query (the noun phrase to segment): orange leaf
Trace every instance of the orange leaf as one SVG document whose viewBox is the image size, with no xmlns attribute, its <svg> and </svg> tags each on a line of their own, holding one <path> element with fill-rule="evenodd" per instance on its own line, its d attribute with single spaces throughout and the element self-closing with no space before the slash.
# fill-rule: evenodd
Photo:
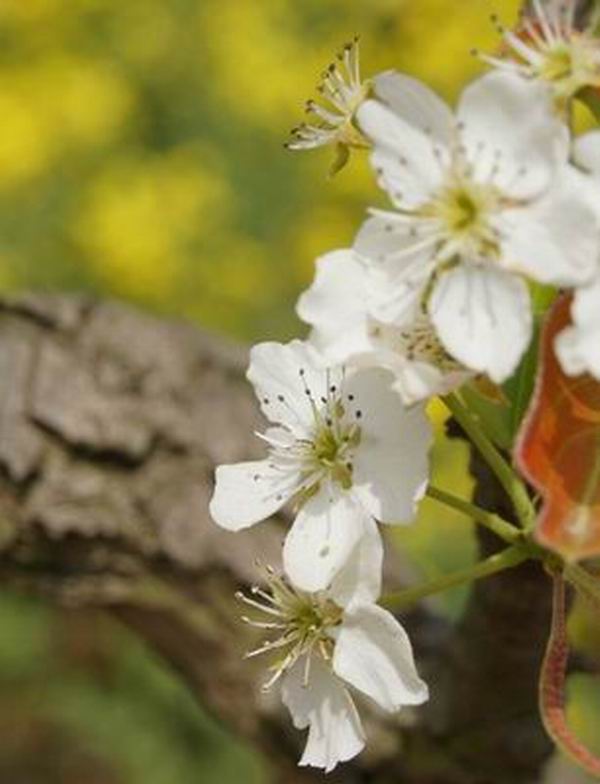
<svg viewBox="0 0 600 784">
<path fill-rule="evenodd" d="M 542 494 L 543 506 L 537 522 L 536 537 L 539 542 L 559 553 L 569 561 L 600 555 L 600 383 L 587 374 L 569 378 L 563 371 L 553 350 L 556 335 L 570 323 L 570 296 L 562 296 L 549 313 L 543 332 L 538 377 L 533 398 L 518 439 L 515 456 L 517 465 L 526 478 Z"/>
</svg>

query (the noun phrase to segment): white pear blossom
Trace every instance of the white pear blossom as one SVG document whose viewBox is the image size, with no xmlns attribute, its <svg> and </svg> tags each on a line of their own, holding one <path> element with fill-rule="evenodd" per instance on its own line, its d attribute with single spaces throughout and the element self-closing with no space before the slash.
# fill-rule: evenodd
<svg viewBox="0 0 600 784">
<path fill-rule="evenodd" d="M 254 587 L 250 595 L 238 594 L 238 598 L 248 606 L 252 617 L 244 616 L 245 622 L 273 635 L 246 656 L 270 654 L 274 657 L 264 691 L 280 681 L 282 699 L 298 729 L 308 729 L 307 743 L 299 765 L 322 768 L 329 773 L 338 764 L 357 755 L 365 745 L 365 737 L 359 716 L 348 687 L 352 687 L 379 705 L 383 710 L 393 713 L 405 706 L 417 706 L 428 700 L 428 688 L 418 675 L 409 638 L 400 623 L 388 612 L 375 603 L 379 595 L 382 555 L 378 533 L 372 520 L 362 543 L 357 545 L 347 565 L 328 590 L 310 593 L 298 589 L 287 579 L 269 570 L 267 577 L 268 588 Z"/>
<path fill-rule="evenodd" d="M 305 107 L 307 114 L 315 118 L 313 122 L 304 122 L 292 129 L 290 141 L 284 145 L 291 150 L 305 150 L 332 145 L 336 150 L 336 157 L 329 172 L 334 175 L 344 167 L 348 160 L 351 149 L 368 149 L 371 145 L 370 140 L 363 134 L 356 120 L 358 108 L 370 97 L 374 97 L 394 109 L 407 110 L 417 117 L 421 110 L 421 101 L 419 83 L 410 77 L 390 70 L 381 73 L 369 79 L 362 79 L 360 71 L 359 44 L 357 36 L 352 42 L 346 44 L 333 62 L 327 67 L 317 88 L 320 95 L 320 101 L 308 100 Z"/>
<path fill-rule="evenodd" d="M 533 0 L 530 9 L 524 13 L 516 30 L 507 29 L 493 17 L 505 44 L 505 51 L 499 56 L 491 56 L 477 52 L 479 57 L 493 66 L 529 79 L 538 80 L 549 86 L 558 108 L 562 110 L 568 106 L 568 102 L 582 89 L 588 87 L 600 87 L 600 41 L 591 29 L 578 30 L 575 24 L 576 0 Z"/>
<path fill-rule="evenodd" d="M 368 143 L 355 122 L 355 112 L 370 92 L 371 86 L 369 81 L 363 81 L 360 72 L 358 37 L 351 42 L 345 45 L 334 62 L 327 67 L 318 88 L 322 103 L 310 99 L 306 104 L 306 112 L 316 118 L 315 123 L 303 123 L 291 130 L 292 139 L 287 144 L 288 149 L 301 150 L 336 144 L 342 146 L 346 151 L 353 147 L 368 147 Z"/>
<path fill-rule="evenodd" d="M 386 523 L 411 522 L 417 502 L 424 496 L 428 478 L 428 453 L 433 433 L 422 406 L 406 411 L 393 387 L 394 376 L 386 370 L 375 368 L 348 372 L 343 368 L 326 369 L 315 347 L 295 340 L 291 344 L 264 343 L 253 348 L 248 376 L 255 388 L 263 411 L 273 425 L 261 436 L 268 448 L 268 456 L 262 460 L 218 467 L 216 474 L 216 487 L 210 506 L 211 517 L 221 526 L 235 532 L 263 520 L 291 501 L 297 514 L 285 542 L 283 555 L 286 572 L 301 589 L 318 590 L 325 588 L 340 570 L 373 518 Z"/>
<path fill-rule="evenodd" d="M 577 288 L 574 293 L 571 311 L 573 325 L 565 329 L 556 339 L 556 351 L 562 366 L 568 375 L 577 375 L 587 372 L 600 381 L 600 253 L 597 257 L 597 272 L 590 284 Z M 597 202 L 600 211 L 600 131 L 593 131 L 577 139 L 574 144 L 574 159 L 591 174 L 598 189 Z"/>
<path fill-rule="evenodd" d="M 367 100 L 356 113 L 360 126 L 375 144 L 372 159 L 380 183 L 394 202 L 395 211 L 375 211 L 358 234 L 354 249 L 387 276 L 386 295 L 371 314 L 382 322 L 404 327 L 426 312 L 445 350 L 453 359 L 476 372 L 487 373 L 494 382 L 502 382 L 514 372 L 532 337 L 532 317 L 527 278 L 546 284 L 573 286 L 585 283 L 593 276 L 600 245 L 598 209 L 587 176 L 569 163 L 569 131 L 554 113 L 546 87 L 497 70 L 477 80 L 464 91 L 455 118 L 448 107 L 424 85 L 418 86 L 419 100 L 395 111 L 376 100 Z M 412 84 L 413 99 L 418 88 Z"/>
<path fill-rule="evenodd" d="M 298 316 L 313 327 L 310 338 L 329 363 L 340 363 L 360 367 L 384 367 L 395 375 L 394 385 L 406 406 L 427 399 L 437 394 L 444 394 L 463 384 L 472 374 L 450 356 L 441 344 L 427 314 L 423 312 L 404 328 L 377 320 L 372 314 L 387 297 L 387 279 L 367 264 L 352 250 L 338 250 L 317 259 L 316 277 L 310 288 L 301 295 L 297 308 Z"/>
</svg>

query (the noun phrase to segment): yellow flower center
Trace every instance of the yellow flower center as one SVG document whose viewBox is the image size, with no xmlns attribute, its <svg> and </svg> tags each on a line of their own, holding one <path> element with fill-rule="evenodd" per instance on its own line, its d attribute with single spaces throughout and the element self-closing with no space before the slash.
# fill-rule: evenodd
<svg viewBox="0 0 600 784">
<path fill-rule="evenodd" d="M 490 218 L 501 206 L 501 195 L 495 187 L 489 184 L 479 184 L 461 176 L 457 176 L 441 189 L 436 196 L 422 211 L 423 216 L 437 219 L 440 223 L 446 239 L 446 245 L 457 251 L 469 252 L 488 258 L 499 254 L 499 245 Z"/>
<path fill-rule="evenodd" d="M 342 488 L 349 489 L 352 485 L 352 473 L 353 469 L 352 458 L 353 450 L 359 445 L 361 438 L 361 430 L 357 423 L 348 421 L 345 416 L 345 411 L 340 401 L 336 401 L 328 418 L 324 422 L 319 416 L 313 438 L 309 448 L 311 461 L 316 463 L 317 472 L 324 470 L 334 482 L 340 484 Z"/>
<path fill-rule="evenodd" d="M 266 582 L 268 586 L 266 590 L 258 586 L 253 587 L 249 596 L 240 591 L 235 596 L 253 611 L 258 611 L 265 619 L 242 616 L 245 622 L 260 629 L 274 630 L 275 637 L 264 642 L 246 655 L 251 657 L 261 654 L 275 654 L 269 668 L 271 676 L 262 689 L 267 690 L 303 656 L 307 657 L 304 679 L 307 686 L 310 673 L 310 661 L 313 654 L 317 655 L 327 662 L 332 660 L 334 641 L 331 631 L 343 621 L 343 610 L 323 592 L 312 594 L 296 589 L 282 576 L 267 568 Z"/>
<path fill-rule="evenodd" d="M 575 70 L 573 51 L 572 47 L 564 44 L 560 44 L 548 52 L 546 57 L 539 69 L 539 76 L 546 81 L 557 82 L 571 78 Z"/>
</svg>

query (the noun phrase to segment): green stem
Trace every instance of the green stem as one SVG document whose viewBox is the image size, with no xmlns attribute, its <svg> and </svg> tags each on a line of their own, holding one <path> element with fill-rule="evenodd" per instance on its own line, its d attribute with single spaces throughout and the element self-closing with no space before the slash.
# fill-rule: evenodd
<svg viewBox="0 0 600 784">
<path fill-rule="evenodd" d="M 513 525 L 494 513 L 489 512 L 465 500 L 430 485 L 427 491 L 428 497 L 462 513 L 471 518 L 477 523 L 487 528 L 509 544 L 517 544 L 522 542 L 523 534 Z"/>
<path fill-rule="evenodd" d="M 415 603 L 430 596 L 458 586 L 491 576 L 500 572 L 517 566 L 530 558 L 531 554 L 526 546 L 514 545 L 470 567 L 440 577 L 422 584 L 397 592 L 384 595 L 380 601 L 382 605 L 390 609 L 396 610 Z"/>
<path fill-rule="evenodd" d="M 518 520 L 524 528 L 529 529 L 534 525 L 536 514 L 535 509 L 530 499 L 525 485 L 495 446 L 489 439 L 476 419 L 466 407 L 456 393 L 452 393 L 442 399 L 445 405 L 473 443 L 492 470 L 512 501 Z"/>
</svg>

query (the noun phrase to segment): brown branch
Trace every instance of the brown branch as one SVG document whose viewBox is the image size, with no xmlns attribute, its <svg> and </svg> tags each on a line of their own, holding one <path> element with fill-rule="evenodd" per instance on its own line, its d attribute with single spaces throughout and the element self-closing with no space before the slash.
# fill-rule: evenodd
<svg viewBox="0 0 600 784">
<path fill-rule="evenodd" d="M 243 662 L 242 655 L 257 639 L 238 621 L 233 592 L 255 580 L 254 558 L 278 565 L 285 522 L 280 518 L 244 534 L 230 535 L 214 526 L 206 513 L 216 463 L 252 458 L 261 448 L 251 434 L 261 424 L 252 393 L 243 378 L 247 352 L 181 323 L 154 318 L 114 302 L 95 302 L 73 296 L 32 296 L 0 302 L 0 579 L 6 584 L 70 606 L 101 607 L 134 630 L 171 663 L 203 705 L 266 753 L 276 780 L 290 784 L 322 778 L 295 766 L 303 737 L 292 728 L 275 695 L 266 697 L 258 691 L 261 662 Z M 548 585 L 538 568 L 526 566 L 477 586 L 462 624 L 455 631 L 421 609 L 404 616 L 416 645 L 420 665 L 433 687 L 429 710 L 388 721 L 367 707 L 368 751 L 328 779 L 335 782 L 401 781 L 405 784 L 522 784 L 539 780 L 539 771 L 550 750 L 537 720 L 536 679 L 548 618 Z M 479 479 L 489 509 L 501 508 L 504 502 L 488 477 Z M 388 585 L 397 578 L 393 559 L 388 565 Z M 497 545 L 487 537 L 482 544 L 487 551 Z"/>
</svg>

